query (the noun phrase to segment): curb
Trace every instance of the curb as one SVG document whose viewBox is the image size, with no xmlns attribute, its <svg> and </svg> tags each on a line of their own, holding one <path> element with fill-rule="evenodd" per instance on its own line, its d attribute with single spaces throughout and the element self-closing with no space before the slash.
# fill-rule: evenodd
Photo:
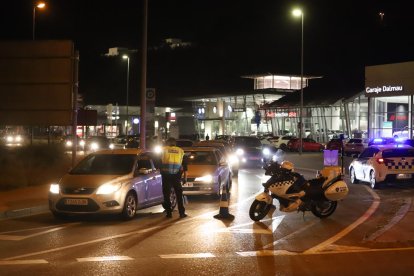
<svg viewBox="0 0 414 276">
<path fill-rule="evenodd" d="M 49 206 L 47 205 L 39 205 L 35 206 L 26 208 L 10 210 L 6 210 L 2 212 L 0 212 L 0 220 L 8 219 L 12 218 L 16 218 L 34 215 L 48 212 L 49 210 Z"/>
</svg>

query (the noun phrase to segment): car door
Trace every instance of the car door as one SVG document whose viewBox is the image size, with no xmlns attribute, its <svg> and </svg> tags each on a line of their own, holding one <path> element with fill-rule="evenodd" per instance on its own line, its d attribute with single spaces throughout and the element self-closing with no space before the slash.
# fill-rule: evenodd
<svg viewBox="0 0 414 276">
<path fill-rule="evenodd" d="M 143 175 L 144 180 L 146 187 L 145 195 L 146 197 L 146 204 L 150 205 L 157 203 L 162 203 L 163 199 L 162 187 L 162 183 L 161 176 L 159 170 L 155 170 L 154 164 L 150 156 L 146 154 L 141 154 L 138 159 L 138 168 Z"/>
<path fill-rule="evenodd" d="M 134 176 L 132 181 L 133 187 L 137 195 L 138 203 L 138 208 L 142 208 L 148 205 L 147 194 L 147 184 L 145 174 L 144 176 L 141 172 L 140 174 L 138 163 L 138 158 L 135 167 L 134 172 Z"/>
</svg>

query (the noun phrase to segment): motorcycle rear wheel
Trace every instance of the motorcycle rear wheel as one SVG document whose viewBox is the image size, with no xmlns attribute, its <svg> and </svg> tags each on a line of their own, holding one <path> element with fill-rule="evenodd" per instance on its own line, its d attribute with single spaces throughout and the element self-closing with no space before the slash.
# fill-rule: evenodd
<svg viewBox="0 0 414 276">
<path fill-rule="evenodd" d="M 250 208 L 249 213 L 250 218 L 255 221 L 258 221 L 264 218 L 268 213 L 269 212 L 272 205 L 265 202 L 264 201 L 254 200 Z"/>
<path fill-rule="evenodd" d="M 311 208 L 311 212 L 317 217 L 321 218 L 325 218 L 331 215 L 336 209 L 337 205 L 337 201 L 331 201 L 327 200 L 325 201 L 316 201 L 312 203 Z"/>
</svg>

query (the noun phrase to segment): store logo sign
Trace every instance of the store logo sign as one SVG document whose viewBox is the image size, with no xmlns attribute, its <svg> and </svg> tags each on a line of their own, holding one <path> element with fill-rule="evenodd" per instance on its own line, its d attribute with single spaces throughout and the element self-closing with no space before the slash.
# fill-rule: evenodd
<svg viewBox="0 0 414 276">
<path fill-rule="evenodd" d="M 376 93 L 377 94 L 387 92 L 396 92 L 403 91 L 403 86 L 387 86 L 383 85 L 385 86 L 370 87 L 366 87 L 366 90 L 365 90 L 367 94 L 372 94 Z"/>
</svg>

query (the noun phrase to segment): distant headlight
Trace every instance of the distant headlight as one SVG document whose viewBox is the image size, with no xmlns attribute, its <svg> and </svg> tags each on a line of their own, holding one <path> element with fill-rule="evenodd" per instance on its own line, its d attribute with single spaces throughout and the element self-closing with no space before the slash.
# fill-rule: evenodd
<svg viewBox="0 0 414 276">
<path fill-rule="evenodd" d="M 213 178 L 211 175 L 206 175 L 204 176 L 195 178 L 196 183 L 197 181 L 204 182 L 212 182 Z"/>
<path fill-rule="evenodd" d="M 90 147 L 92 151 L 93 150 L 98 150 L 99 148 L 99 147 L 98 143 L 94 142 L 92 142 Z"/>
<path fill-rule="evenodd" d="M 110 149 L 114 149 L 114 144 L 112 143 L 110 143 L 109 147 Z"/>
<path fill-rule="evenodd" d="M 239 149 L 236 150 L 236 154 L 240 156 L 242 156 L 244 154 L 244 150 L 239 148 Z"/>
<path fill-rule="evenodd" d="M 59 194 L 60 190 L 60 188 L 59 184 L 51 184 L 50 187 L 49 192 L 53 194 Z"/>
<path fill-rule="evenodd" d="M 66 141 L 66 145 L 67 147 L 71 147 L 72 145 L 72 141 Z"/>
<path fill-rule="evenodd" d="M 15 141 L 17 142 L 21 142 L 22 141 L 22 137 L 19 135 L 15 137 Z"/>
<path fill-rule="evenodd" d="M 85 141 L 83 140 L 82 139 L 79 143 L 80 146 L 84 147 L 85 145 Z"/>
<path fill-rule="evenodd" d="M 109 194 L 113 193 L 117 191 L 121 188 L 122 184 L 118 182 L 114 182 L 116 183 L 106 183 L 100 186 L 97 191 L 96 193 L 99 194 Z"/>
<path fill-rule="evenodd" d="M 270 150 L 268 148 L 264 148 L 262 151 L 263 155 L 267 156 L 271 154 Z"/>
<path fill-rule="evenodd" d="M 14 136 L 7 136 L 6 140 L 9 142 L 12 142 L 14 140 L 13 137 Z"/>
</svg>

